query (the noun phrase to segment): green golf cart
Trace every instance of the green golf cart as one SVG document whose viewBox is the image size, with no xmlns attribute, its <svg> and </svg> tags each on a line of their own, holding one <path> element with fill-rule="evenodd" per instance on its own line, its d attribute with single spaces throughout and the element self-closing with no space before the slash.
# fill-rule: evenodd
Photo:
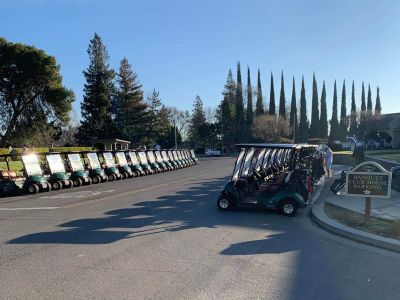
<svg viewBox="0 0 400 300">
<path fill-rule="evenodd" d="M 58 190 L 64 188 L 71 188 L 73 185 L 73 183 L 66 171 L 63 159 L 59 153 L 48 153 L 50 154 L 45 154 L 45 156 L 50 173 L 48 180 L 51 185 L 53 190 Z"/>
<path fill-rule="evenodd" d="M 84 157 L 86 157 L 86 161 L 87 163 L 86 165 L 89 172 L 89 176 L 92 180 L 92 183 L 97 184 L 102 182 L 106 182 L 108 179 L 107 175 L 106 175 L 104 170 L 101 166 L 98 156 L 96 152 L 84 152 Z"/>
<path fill-rule="evenodd" d="M 147 172 L 145 172 L 138 161 L 136 152 L 134 151 L 129 151 L 127 154 L 129 159 L 129 163 L 132 171 L 135 177 L 147 175 Z"/>
<path fill-rule="evenodd" d="M 120 172 L 116 166 L 113 156 L 111 152 L 102 152 L 103 161 L 105 172 L 108 178 L 108 181 L 112 181 L 119 180 L 123 177 L 122 176 Z"/>
<path fill-rule="evenodd" d="M 115 151 L 115 157 L 117 161 L 118 167 L 118 169 L 122 176 L 122 179 L 131 178 L 135 175 L 134 174 L 129 165 L 126 158 L 125 152 L 121 151 L 117 151 L 116 153 Z"/>
<path fill-rule="evenodd" d="M 142 151 L 139 151 L 137 152 L 140 163 L 140 164 L 143 169 L 147 174 L 148 175 L 150 175 L 154 173 L 153 170 L 150 165 L 147 158 L 146 152 Z"/>
<path fill-rule="evenodd" d="M 69 153 L 66 155 L 68 164 L 71 172 L 70 178 L 72 181 L 74 186 L 77 187 L 84 185 L 88 185 L 92 183 L 92 179 L 89 175 L 89 171 L 85 170 L 80 153 Z"/>
</svg>

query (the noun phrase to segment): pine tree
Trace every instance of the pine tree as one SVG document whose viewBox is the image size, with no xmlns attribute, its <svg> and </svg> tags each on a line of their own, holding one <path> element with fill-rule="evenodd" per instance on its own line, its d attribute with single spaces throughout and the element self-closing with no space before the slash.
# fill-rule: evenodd
<svg viewBox="0 0 400 300">
<path fill-rule="evenodd" d="M 362 89 L 361 104 L 361 112 L 365 112 L 366 110 L 366 104 L 365 95 L 364 82 L 362 82 Z"/>
<path fill-rule="evenodd" d="M 261 82 L 260 75 L 260 71 L 258 68 L 258 74 L 257 91 L 257 98 L 255 114 L 257 116 L 264 114 L 264 107 L 263 100 Z"/>
<path fill-rule="evenodd" d="M 274 88 L 274 86 L 273 75 L 271 71 L 271 80 L 270 95 L 269 112 L 270 115 L 276 115 L 275 97 Z"/>
<path fill-rule="evenodd" d="M 252 91 L 250 75 L 250 69 L 248 66 L 247 73 L 247 125 L 248 129 L 250 129 L 252 125 L 253 121 L 253 110 Z"/>
<path fill-rule="evenodd" d="M 334 86 L 333 104 L 332 111 L 332 117 L 330 121 L 330 125 L 331 125 L 330 129 L 329 140 L 331 141 L 338 140 L 340 135 L 339 130 L 338 114 L 337 105 L 337 94 L 336 81 L 335 79 Z"/>
<path fill-rule="evenodd" d="M 291 103 L 290 116 L 289 121 L 290 127 L 293 133 L 293 140 L 295 140 L 296 136 L 298 133 L 298 129 L 297 110 L 296 94 L 295 87 L 295 80 L 293 76 L 292 91 Z"/>
<path fill-rule="evenodd" d="M 304 76 L 302 79 L 301 95 L 300 100 L 300 110 L 299 131 L 297 136 L 296 134 L 296 141 L 299 142 L 306 142 L 308 138 L 309 125 L 307 117 L 307 106 L 305 93 L 304 80 Z"/>
<path fill-rule="evenodd" d="M 375 114 L 380 115 L 382 110 L 380 98 L 379 91 L 380 93 L 380 89 L 378 86 L 377 89 L 376 101 L 375 108 Z"/>
<path fill-rule="evenodd" d="M 282 70 L 281 79 L 281 86 L 280 95 L 279 112 L 279 116 L 285 119 L 286 119 L 286 102 L 284 86 L 284 81 L 283 72 Z"/>
<path fill-rule="evenodd" d="M 321 99 L 320 126 L 320 137 L 324 139 L 327 139 L 328 137 L 328 122 L 327 111 L 326 92 L 325 81 L 323 81 L 323 86 L 321 95 Z"/>
<path fill-rule="evenodd" d="M 240 143 L 243 139 L 244 133 L 244 112 L 243 97 L 243 93 L 241 75 L 240 62 L 238 62 L 237 65 L 237 75 L 236 96 L 236 107 L 235 111 L 236 117 L 236 141 Z"/>
<path fill-rule="evenodd" d="M 145 143 L 151 146 L 155 143 L 160 143 L 168 134 L 171 126 L 171 120 L 170 111 L 163 105 L 161 100 L 159 96 L 159 92 L 153 89 L 152 93 L 147 99 L 147 103 L 149 116 L 147 124 L 147 135 L 145 140 Z"/>
<path fill-rule="evenodd" d="M 311 117 L 310 136 L 313 137 L 320 137 L 319 110 L 319 105 L 317 85 L 315 77 L 315 72 L 313 75 L 313 81 L 312 102 L 312 110 Z"/>
<path fill-rule="evenodd" d="M 351 135 L 355 135 L 357 132 L 357 115 L 356 108 L 355 95 L 355 91 L 354 80 L 352 83 L 352 87 L 351 106 L 351 110 L 350 123 L 349 134 Z"/>
<path fill-rule="evenodd" d="M 82 116 L 81 125 L 78 132 L 78 139 L 82 142 L 86 142 L 92 139 L 112 137 L 116 134 L 116 129 L 112 117 L 111 111 L 112 93 L 114 89 L 113 82 L 114 76 L 114 72 L 110 67 L 108 61 L 109 57 L 105 46 L 102 41 L 101 37 L 96 32 L 94 38 L 90 40 L 90 43 L 87 51 L 90 61 L 89 67 L 83 73 L 86 80 L 84 87 L 84 93 L 83 100 L 81 104 L 81 112 Z"/>
<path fill-rule="evenodd" d="M 370 116 L 372 114 L 373 106 L 372 101 L 372 97 L 370 85 L 369 83 L 368 88 L 367 105 L 367 111 Z"/>
<path fill-rule="evenodd" d="M 138 81 L 136 73 L 132 71 L 131 66 L 126 58 L 121 59 L 119 71 L 117 75 L 117 79 L 118 85 L 115 100 L 116 114 L 115 118 L 118 130 L 119 130 L 121 137 L 129 140 L 135 143 L 142 142 L 147 133 L 147 125 L 149 118 L 147 110 L 147 105 L 144 101 L 142 87 Z"/>
<path fill-rule="evenodd" d="M 189 140 L 195 145 L 200 145 L 203 143 L 202 142 L 199 135 L 199 128 L 206 123 L 206 119 L 202 101 L 200 97 L 198 96 L 197 95 L 193 105 L 192 116 L 190 123 L 189 130 Z"/>
<path fill-rule="evenodd" d="M 340 129 L 340 138 L 341 140 L 345 140 L 348 132 L 348 122 L 347 117 L 346 98 L 346 94 L 345 81 L 343 81 L 342 95 L 341 102 L 341 110 L 339 127 Z"/>
</svg>

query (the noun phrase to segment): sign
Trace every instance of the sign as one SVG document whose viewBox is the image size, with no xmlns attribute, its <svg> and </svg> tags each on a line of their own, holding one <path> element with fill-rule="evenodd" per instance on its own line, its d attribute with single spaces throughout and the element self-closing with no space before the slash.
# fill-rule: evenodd
<svg viewBox="0 0 400 300">
<path fill-rule="evenodd" d="M 349 196 L 360 196 L 378 198 L 390 198 L 391 194 L 391 186 L 392 174 L 382 167 L 382 166 L 375 162 L 368 161 L 360 164 L 346 174 L 346 194 Z"/>
</svg>

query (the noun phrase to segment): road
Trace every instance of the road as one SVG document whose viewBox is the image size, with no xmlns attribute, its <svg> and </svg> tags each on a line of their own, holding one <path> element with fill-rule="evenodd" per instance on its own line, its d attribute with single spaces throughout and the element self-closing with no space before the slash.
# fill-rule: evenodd
<svg viewBox="0 0 400 300">
<path fill-rule="evenodd" d="M 231 212 L 219 212 L 216 207 L 216 197 L 221 186 L 227 179 L 233 168 L 233 158 L 214 158 L 203 160 L 196 166 L 164 174 L 29 196 L 0 199 L 0 287 L 2 299 L 194 299 L 398 299 L 400 294 L 400 254 L 357 243 L 326 232 L 311 221 L 307 210 L 302 210 L 293 218 L 283 217 L 272 211 L 243 210 Z"/>
</svg>

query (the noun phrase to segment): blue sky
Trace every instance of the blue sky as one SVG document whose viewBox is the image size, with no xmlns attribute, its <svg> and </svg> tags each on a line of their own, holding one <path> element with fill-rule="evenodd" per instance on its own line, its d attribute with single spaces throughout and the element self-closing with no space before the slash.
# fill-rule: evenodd
<svg viewBox="0 0 400 300">
<path fill-rule="evenodd" d="M 154 88 L 160 91 L 161 98 L 167 106 L 176 106 L 181 109 L 191 109 L 195 96 L 200 94 L 205 106 L 216 107 L 221 99 L 221 94 L 229 67 L 235 72 L 236 62 L 240 59 L 243 76 L 247 65 L 251 68 L 252 82 L 255 86 L 257 67 L 261 70 L 263 94 L 269 100 L 269 81 L 270 71 L 275 75 L 275 89 L 278 99 L 280 72 L 284 71 L 287 101 L 291 100 L 291 76 L 295 76 L 297 95 L 299 100 L 301 76 L 305 76 L 308 105 L 311 105 L 311 88 L 312 74 L 315 70 L 320 95 L 322 87 L 322 80 L 326 80 L 328 105 L 331 106 L 334 80 L 338 80 L 340 98 L 342 82 L 346 79 L 348 108 L 350 104 L 351 81 L 355 79 L 357 102 L 359 108 L 362 81 L 371 84 L 374 102 L 377 84 L 381 87 L 381 99 L 384 113 L 398 112 L 400 60 L 400 1 L 323 1 L 317 0 L 313 1 L 213 0 L 192 1 L 184 0 L 135 1 L 119 0 L 108 1 L 82 0 L 1 0 L 0 35 L 9 40 L 33 45 L 56 57 L 61 69 L 65 85 L 73 89 L 76 95 L 74 110 L 79 112 L 84 80 L 82 72 L 88 65 L 87 49 L 89 41 L 95 32 L 100 34 L 108 49 L 112 67 L 117 68 L 121 59 L 126 56 L 136 71 L 147 95 Z"/>
</svg>

